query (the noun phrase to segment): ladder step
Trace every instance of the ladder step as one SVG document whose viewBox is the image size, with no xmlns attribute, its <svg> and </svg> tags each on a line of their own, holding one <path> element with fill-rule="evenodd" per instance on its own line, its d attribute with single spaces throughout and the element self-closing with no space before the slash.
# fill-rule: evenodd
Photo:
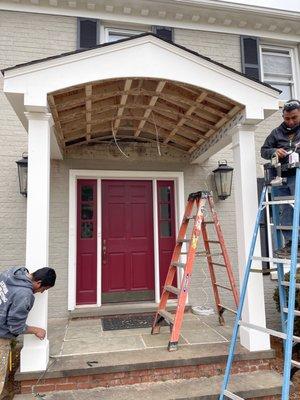
<svg viewBox="0 0 300 400">
<path fill-rule="evenodd" d="M 203 221 L 203 224 L 213 224 L 216 222 L 212 221 Z"/>
<path fill-rule="evenodd" d="M 218 283 L 216 282 L 215 281 L 214 285 L 221 288 L 231 291 L 232 291 L 232 288 Z"/>
<path fill-rule="evenodd" d="M 195 221 L 196 215 L 191 215 L 193 216 L 185 216 L 184 219 L 186 220 L 190 220 L 194 219 Z"/>
<path fill-rule="evenodd" d="M 269 268 L 266 270 L 265 270 L 261 268 L 262 269 L 257 269 L 253 268 L 255 269 L 250 269 L 250 272 L 255 273 L 263 273 L 267 272 L 267 273 L 271 272 L 275 272 L 279 269 L 277 268 Z"/>
<path fill-rule="evenodd" d="M 291 360 L 291 364 L 295 367 L 298 367 L 296 368 L 300 369 L 300 362 L 293 360 Z"/>
<path fill-rule="evenodd" d="M 239 325 L 244 327 L 252 329 L 266 333 L 271 335 L 272 336 L 278 337 L 284 339 L 288 338 L 287 337 L 287 334 L 280 332 L 267 328 L 263 327 L 253 324 L 242 321 L 239 321 Z M 300 337 L 294 336 L 293 337 L 293 341 L 297 342 L 295 343 L 300 343 Z"/>
<path fill-rule="evenodd" d="M 175 315 L 165 310 L 158 310 L 159 315 L 161 315 L 165 320 L 171 324 L 174 324 L 174 319 Z"/>
<path fill-rule="evenodd" d="M 178 238 L 177 243 L 189 243 L 190 241 L 190 239 L 179 239 Z"/>
<path fill-rule="evenodd" d="M 290 282 L 286 281 L 281 281 L 281 285 L 284 286 L 288 287 L 290 286 Z M 300 283 L 296 283 L 295 286 L 295 288 L 300 289 Z"/>
<path fill-rule="evenodd" d="M 226 264 L 212 262 L 211 264 L 217 266 L 227 267 L 226 266 Z"/>
<path fill-rule="evenodd" d="M 285 201 L 282 197 L 281 200 L 275 200 L 267 201 L 263 202 L 263 205 L 274 205 L 287 204 L 291 204 L 291 205 L 295 203 L 295 200 L 291 200 L 287 199 Z"/>
<path fill-rule="evenodd" d="M 236 313 L 238 312 L 228 307 L 221 304 L 218 304 L 218 306 L 234 314 L 238 314 Z"/>
<path fill-rule="evenodd" d="M 165 290 L 176 295 L 179 295 L 180 293 L 180 289 L 176 287 L 170 285 L 166 285 L 168 286 L 165 286 Z"/>
<path fill-rule="evenodd" d="M 273 198 L 275 201 L 280 200 L 294 200 L 294 196 L 274 196 L 274 198 Z"/>
<path fill-rule="evenodd" d="M 296 316 L 300 316 L 300 311 L 296 310 L 294 310 L 294 315 Z M 283 313 L 284 311 L 287 315 L 288 311 L 288 308 L 283 308 Z"/>
<path fill-rule="evenodd" d="M 293 226 L 287 226 L 279 225 L 275 227 L 277 228 L 275 229 L 280 230 L 285 230 L 289 231 L 293 229 Z M 298 229 L 300 229 L 299 227 Z"/>
<path fill-rule="evenodd" d="M 245 400 L 245 399 L 227 390 L 224 390 L 224 395 L 228 397 L 229 399 L 236 400 Z"/>
<path fill-rule="evenodd" d="M 173 266 L 180 268 L 185 268 L 185 265 L 187 264 L 180 262 L 173 262 L 172 265 Z"/>
<path fill-rule="evenodd" d="M 269 257 L 263 257 L 253 256 L 252 259 L 254 261 L 272 262 L 274 263 L 281 264 L 291 264 L 291 260 L 289 259 L 285 259 Z"/>
<path fill-rule="evenodd" d="M 214 240 L 208 240 L 204 242 L 210 243 L 214 243 L 215 244 L 220 243 L 220 241 Z"/>
</svg>

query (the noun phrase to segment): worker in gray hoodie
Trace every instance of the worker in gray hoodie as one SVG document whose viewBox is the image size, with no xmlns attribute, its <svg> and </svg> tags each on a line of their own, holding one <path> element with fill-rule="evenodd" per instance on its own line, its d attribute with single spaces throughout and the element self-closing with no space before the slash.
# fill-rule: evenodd
<svg viewBox="0 0 300 400">
<path fill-rule="evenodd" d="M 42 341 L 45 337 L 46 331 L 40 327 L 30 326 L 26 325 L 26 320 L 29 313 L 33 306 L 35 297 L 34 296 L 35 293 L 42 293 L 55 285 L 56 275 L 55 271 L 51 268 L 45 267 L 31 273 L 24 267 L 14 267 L 0 273 L 0 338 L 4 338 L 11 339 L 16 337 L 21 334 L 33 334 Z"/>
</svg>

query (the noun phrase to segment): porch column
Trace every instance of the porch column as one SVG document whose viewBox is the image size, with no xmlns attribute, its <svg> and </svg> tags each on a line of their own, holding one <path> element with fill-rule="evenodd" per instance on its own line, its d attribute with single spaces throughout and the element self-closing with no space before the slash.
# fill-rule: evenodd
<svg viewBox="0 0 300 400">
<path fill-rule="evenodd" d="M 48 265 L 49 229 L 50 156 L 50 126 L 51 114 L 42 112 L 26 112 L 25 114 L 28 120 L 28 185 L 27 208 L 26 257 L 26 265 L 30 272 Z M 36 371 L 45 370 L 49 360 L 49 342 L 47 337 L 43 340 L 38 339 L 33 335 L 24 335 L 24 344 L 21 354 L 21 363 L 20 368 L 21 372 Z M 47 330 L 48 308 L 48 292 L 36 294 L 34 306 L 29 314 L 27 321 L 28 325 L 38 326 Z"/>
<path fill-rule="evenodd" d="M 258 206 L 256 168 L 256 159 L 254 133 L 255 126 L 251 125 L 239 125 L 233 128 L 232 144 L 233 154 L 235 165 L 234 178 L 236 219 L 238 256 L 239 276 L 240 283 L 242 282 L 245 268 L 248 256 L 255 223 Z M 266 325 L 263 280 L 262 274 L 250 274 L 249 282 L 244 305 L 244 309 L 242 317 L 243 321 L 265 327 Z M 252 329 L 241 327 L 240 331 L 241 343 L 244 347 L 251 351 L 265 350 L 270 349 L 270 342 L 269 335 Z M 260 242 L 258 237 L 255 255 L 260 256 L 261 254 Z"/>
</svg>

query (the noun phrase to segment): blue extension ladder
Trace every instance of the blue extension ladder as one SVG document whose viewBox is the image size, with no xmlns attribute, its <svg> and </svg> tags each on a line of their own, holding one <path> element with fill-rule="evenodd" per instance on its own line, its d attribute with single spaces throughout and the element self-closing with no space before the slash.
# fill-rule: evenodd
<svg viewBox="0 0 300 400">
<path fill-rule="evenodd" d="M 300 316 L 300 311 L 295 310 L 295 302 L 296 288 L 300 288 L 300 284 L 296 284 L 297 260 L 299 227 L 300 205 L 300 166 L 298 162 L 296 170 L 295 194 L 294 198 L 277 197 L 269 201 L 266 196 L 269 188 L 265 185 L 262 191 L 247 263 L 245 269 L 244 277 L 241 290 L 240 301 L 236 316 L 223 383 L 219 400 L 229 399 L 236 400 L 245 400 L 227 389 L 238 335 L 239 327 L 242 326 L 266 333 L 284 339 L 284 365 L 283 380 L 281 400 L 289 400 L 291 367 L 300 368 L 300 363 L 296 361 L 292 360 L 292 349 L 294 343 L 300 343 L 300 337 L 293 336 L 294 326 L 294 318 Z M 258 269 L 251 269 L 253 260 L 266 261 L 272 262 L 277 265 L 280 304 L 282 327 L 282 332 L 278 332 L 270 329 L 247 323 L 241 320 L 243 307 L 249 278 L 251 272 L 258 272 Z M 292 237 L 291 260 L 265 257 L 253 257 L 258 233 L 261 214 L 265 207 L 272 206 L 274 222 L 276 227 L 275 246 L 280 246 L 282 241 L 280 231 L 278 224 L 278 206 L 281 204 L 288 204 L 294 208 L 293 216 Z M 290 282 L 284 281 L 284 273 L 283 264 L 290 264 Z M 286 299 L 286 287 L 289 287 L 289 291 L 288 302 Z M 285 227 L 285 229 L 291 229 L 291 227 Z"/>
</svg>

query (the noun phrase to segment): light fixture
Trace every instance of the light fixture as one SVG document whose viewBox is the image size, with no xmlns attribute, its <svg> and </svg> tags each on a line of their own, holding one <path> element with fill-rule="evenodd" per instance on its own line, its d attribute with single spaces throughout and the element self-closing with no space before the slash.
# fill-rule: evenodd
<svg viewBox="0 0 300 400">
<path fill-rule="evenodd" d="M 214 179 L 218 197 L 219 199 L 224 200 L 230 196 L 231 195 L 232 181 L 233 172 L 233 168 L 227 165 L 227 161 L 225 160 L 220 160 L 222 161 L 218 161 L 218 168 L 214 170 L 213 171 L 214 175 Z"/>
<path fill-rule="evenodd" d="M 16 161 L 18 168 L 19 184 L 20 192 L 23 196 L 27 197 L 27 182 L 28 162 L 28 157 L 27 153 L 23 153 L 22 155 L 22 159 Z"/>
</svg>

